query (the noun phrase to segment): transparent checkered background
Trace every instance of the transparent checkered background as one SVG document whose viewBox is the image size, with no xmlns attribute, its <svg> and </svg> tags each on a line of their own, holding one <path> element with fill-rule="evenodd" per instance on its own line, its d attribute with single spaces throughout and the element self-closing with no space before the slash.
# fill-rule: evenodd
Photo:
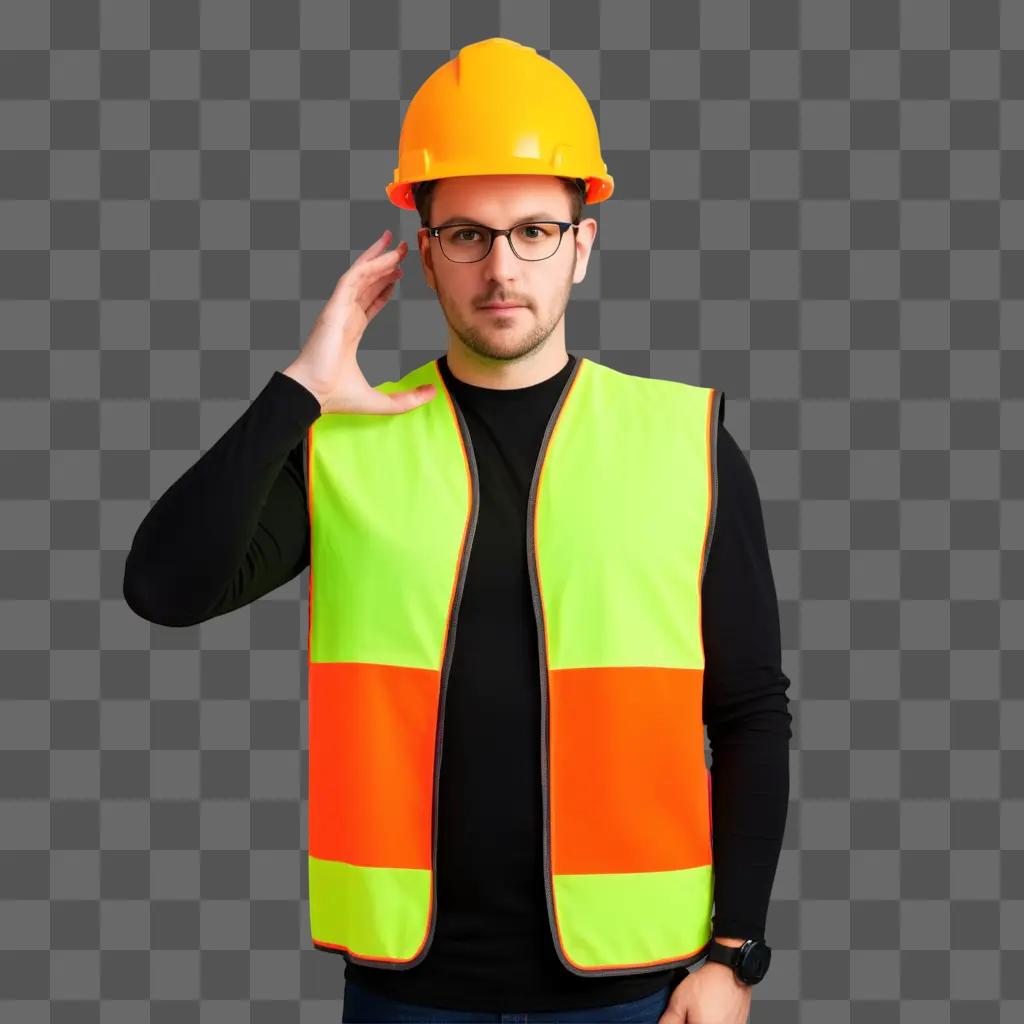
<svg viewBox="0 0 1024 1024">
<path fill-rule="evenodd" d="M 792 805 L 767 928 L 773 968 L 754 996 L 753 1022 L 990 1023 L 1024 1020 L 1024 658 L 1024 356 L 1024 5 L 1016 0 L 825 0 L 589 3 L 206 0 L 4 0 L 0 5 L 0 698 L 0 1020 L 28 1024 L 339 1021 L 344 961 L 311 949 L 305 883 L 307 573 L 256 604 L 191 630 L 152 626 L 129 611 L 120 593 L 126 548 L 149 504 L 219 438 L 271 376 L 292 360 L 337 278 L 386 226 L 414 244 L 418 218 L 387 203 L 401 119 L 417 86 L 465 43 L 500 34 L 532 45 L 564 67 L 592 100 L 616 193 L 587 212 L 601 223 L 586 280 L 575 288 L 566 321 L 569 350 L 626 370 L 716 386 L 727 392 L 727 425 L 747 451 L 760 487 L 783 619 L 784 668 L 793 682 Z M 394 378 L 445 349 L 444 320 L 415 260 L 360 347 L 370 382 Z"/>
</svg>

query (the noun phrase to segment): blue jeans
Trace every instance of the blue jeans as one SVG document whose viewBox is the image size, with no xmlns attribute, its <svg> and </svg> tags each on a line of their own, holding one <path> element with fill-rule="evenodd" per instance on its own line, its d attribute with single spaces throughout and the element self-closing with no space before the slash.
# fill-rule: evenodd
<svg viewBox="0 0 1024 1024">
<path fill-rule="evenodd" d="M 525 1024 L 561 1022 L 580 1024 L 584 1022 L 633 1022 L 637 1024 L 656 1024 L 667 1007 L 676 984 L 670 983 L 650 995 L 634 1001 L 595 1008 L 559 1011 L 499 1012 L 469 1011 L 434 1008 L 393 1000 L 347 981 L 344 987 L 342 1024 L 369 1022 L 376 1024 L 467 1024 L 471 1022 L 499 1022 L 503 1024 Z"/>
</svg>

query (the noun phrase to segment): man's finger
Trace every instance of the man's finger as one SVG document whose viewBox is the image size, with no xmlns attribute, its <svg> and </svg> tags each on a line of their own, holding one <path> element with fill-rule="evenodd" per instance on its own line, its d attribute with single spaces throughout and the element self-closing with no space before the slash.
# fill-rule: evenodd
<svg viewBox="0 0 1024 1024">
<path fill-rule="evenodd" d="M 673 989 L 668 1005 L 659 1020 L 658 1024 L 686 1024 L 687 1018 L 687 1004 L 680 991 L 683 981 Z"/>
<path fill-rule="evenodd" d="M 339 283 L 347 279 L 356 283 L 360 288 L 365 286 L 365 279 L 381 273 L 385 273 L 400 262 L 408 252 L 408 245 L 404 240 L 394 249 L 379 253 L 362 262 L 355 262 L 345 274 L 339 279 Z"/>
<path fill-rule="evenodd" d="M 354 263 L 338 281 L 331 295 L 326 302 L 328 306 L 345 302 L 364 292 L 374 280 L 390 273 L 399 264 L 407 249 L 398 248 L 372 258 L 364 263 Z"/>
<path fill-rule="evenodd" d="M 383 233 L 353 261 L 353 265 L 364 261 L 383 249 L 389 243 L 391 236 L 390 229 L 386 229 Z"/>
</svg>

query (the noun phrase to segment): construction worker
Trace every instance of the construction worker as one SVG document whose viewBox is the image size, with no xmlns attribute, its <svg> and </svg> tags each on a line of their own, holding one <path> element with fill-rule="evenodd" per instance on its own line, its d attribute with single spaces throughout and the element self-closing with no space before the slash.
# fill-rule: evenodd
<svg viewBox="0 0 1024 1024">
<path fill-rule="evenodd" d="M 530 47 L 496 37 L 466 46 L 422 85 L 406 112 L 389 199 L 421 215 L 417 255 L 447 323 L 447 352 L 373 388 L 356 360 L 367 327 L 394 294 L 409 247 L 386 231 L 342 275 L 296 359 L 275 375 L 238 421 L 153 507 L 136 534 L 125 568 L 124 597 L 140 616 L 169 625 L 193 625 L 249 603 L 309 569 L 309 906 L 312 943 L 346 961 L 343 1020 L 659 1021 L 663 1024 L 742 1024 L 771 957 L 763 929 L 787 812 L 790 723 L 780 648 L 778 609 L 756 484 L 743 454 L 724 426 L 724 393 L 712 387 L 633 375 L 567 352 L 564 318 L 572 286 L 584 281 L 598 226 L 581 209 L 613 195 L 590 105 L 568 75 Z M 705 763 L 704 724 L 714 762 Z"/>
</svg>

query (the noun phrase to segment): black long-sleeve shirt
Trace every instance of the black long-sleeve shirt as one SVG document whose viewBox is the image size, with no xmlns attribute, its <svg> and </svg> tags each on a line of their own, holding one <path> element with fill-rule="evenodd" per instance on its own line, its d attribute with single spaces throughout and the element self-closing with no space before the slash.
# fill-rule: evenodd
<svg viewBox="0 0 1024 1024">
<path fill-rule="evenodd" d="M 536 625 L 525 558 L 527 496 L 544 429 L 576 358 L 572 354 L 560 372 L 524 389 L 491 389 L 460 382 L 440 358 L 442 376 L 467 420 L 480 477 L 480 511 L 462 598 L 447 692 L 438 813 L 437 920 L 433 943 L 423 963 L 407 970 L 387 970 L 346 962 L 346 978 L 402 1001 L 464 1009 L 543 1010 L 592 1007 L 636 999 L 686 975 L 685 968 L 624 976 L 580 977 L 560 964 L 549 928 L 543 878 L 540 766 L 540 699 Z M 789 796 L 787 678 L 782 671 L 778 606 L 755 478 L 740 448 L 720 421 L 718 429 L 718 504 L 702 589 L 702 627 L 705 655 L 703 707 L 711 749 L 715 935 L 762 939 L 785 823 Z M 294 578 L 309 566 L 309 534 L 302 441 L 321 408 L 310 390 L 278 371 L 230 429 L 153 505 L 136 532 L 125 566 L 124 597 L 144 619 L 167 626 L 192 626 L 246 605 Z"/>
</svg>

